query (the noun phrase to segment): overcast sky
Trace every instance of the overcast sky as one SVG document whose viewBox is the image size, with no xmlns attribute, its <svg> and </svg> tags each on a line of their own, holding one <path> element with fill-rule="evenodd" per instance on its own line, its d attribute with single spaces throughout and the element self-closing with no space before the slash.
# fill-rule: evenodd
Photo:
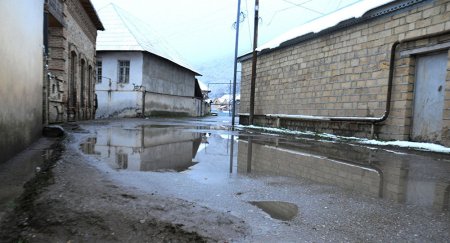
<svg viewBox="0 0 450 243">
<path fill-rule="evenodd" d="M 227 56 L 233 56 L 234 50 L 235 30 L 232 25 L 236 20 L 238 0 L 105 0 L 91 0 L 97 10 L 111 2 L 148 24 L 148 26 L 158 33 L 188 62 L 195 66 Z M 338 9 L 360 1 L 361 0 L 260 0 L 260 23 L 258 43 L 262 44 L 295 27 Z M 245 16 L 240 28 L 239 53 L 244 54 L 251 51 L 252 45 L 254 0 L 241 0 L 241 10 Z"/>
</svg>

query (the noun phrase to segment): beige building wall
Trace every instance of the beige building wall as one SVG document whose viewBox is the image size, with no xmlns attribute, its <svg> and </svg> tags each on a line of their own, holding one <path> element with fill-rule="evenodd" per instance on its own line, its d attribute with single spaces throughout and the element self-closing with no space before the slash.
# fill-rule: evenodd
<svg viewBox="0 0 450 243">
<path fill-rule="evenodd" d="M 0 47 L 0 83 L 2 87 L 0 93 L 0 163 L 5 161 L 23 149 L 41 135 L 42 127 L 42 103 L 43 67 L 43 8 L 44 0 L 1 0 L 0 5 Z"/>
<path fill-rule="evenodd" d="M 392 14 L 383 16 L 301 42 L 295 45 L 260 54 L 258 58 L 255 103 L 255 115 L 279 114 L 344 117 L 382 117 L 385 110 L 391 48 L 394 42 L 410 38 L 424 36 L 420 40 L 405 42 L 397 47 L 390 116 L 386 121 L 375 127 L 375 135 L 382 139 L 392 139 L 409 140 L 412 121 L 412 108 L 414 92 L 415 55 L 401 57 L 401 52 L 410 49 L 422 47 L 432 47 L 450 40 L 450 34 L 444 34 L 431 38 L 425 36 L 450 30 L 450 2 L 447 0 L 426 1 L 405 11 L 399 11 Z M 339 133 L 343 130 L 345 135 L 370 136 L 370 125 L 314 122 L 296 122 L 287 120 L 283 123 L 286 127 Z M 242 62 L 241 105 L 241 113 L 249 113 L 251 58 Z M 449 145 L 450 112 L 450 62 L 447 71 L 447 83 L 442 142 Z M 257 115 L 257 123 L 267 125 L 275 125 L 275 122 Z M 241 120 L 245 123 L 246 118 L 244 115 Z"/>
</svg>

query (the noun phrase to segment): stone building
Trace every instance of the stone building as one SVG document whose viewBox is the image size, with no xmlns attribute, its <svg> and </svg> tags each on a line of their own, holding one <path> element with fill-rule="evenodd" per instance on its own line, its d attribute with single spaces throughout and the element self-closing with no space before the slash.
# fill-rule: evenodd
<svg viewBox="0 0 450 243">
<path fill-rule="evenodd" d="M 0 91 L 0 163 L 4 162 L 36 140 L 41 135 L 42 129 L 42 103 L 43 99 L 42 94 L 43 66 L 43 33 L 42 29 L 44 0 L 1 0 L 0 5 L 0 49 L 0 82 L 1 86 Z"/>
<path fill-rule="evenodd" d="M 47 18 L 47 28 L 48 40 L 47 44 L 48 62 L 47 78 L 44 82 L 44 95 L 48 97 L 44 102 L 44 120 L 49 123 L 55 123 L 69 121 L 90 119 L 94 119 L 94 107 L 95 63 L 97 30 L 105 30 L 92 4 L 89 0 L 73 0 L 69 1 L 57 0 L 47 0 L 45 6 L 45 10 Z"/>
<path fill-rule="evenodd" d="M 296 30 L 298 34 L 290 33 L 291 38 L 280 39 L 259 48 L 255 92 L 254 120 L 256 124 L 364 137 L 375 137 L 388 140 L 406 140 L 435 142 L 450 145 L 450 88 L 450 64 L 448 60 L 450 41 L 450 0 L 411 0 L 389 1 L 375 1 L 361 13 L 354 9 L 343 9 L 349 18 L 336 21 L 328 16 L 305 25 Z M 240 122 L 244 124 L 248 123 L 250 92 L 251 62 L 251 54 L 239 57 L 242 64 L 241 107 Z M 343 12 L 337 12 L 337 16 L 342 16 Z"/>
<path fill-rule="evenodd" d="M 147 25 L 111 3 L 98 11 L 108 30 L 99 34 L 97 45 L 97 83 L 95 87 L 99 106 L 96 114 L 97 118 L 114 117 L 130 117 L 160 115 L 195 116 L 204 115 L 205 108 L 200 87 L 195 77 L 200 75 L 181 59 L 174 50 L 166 45 L 163 39 L 151 30 Z"/>
</svg>

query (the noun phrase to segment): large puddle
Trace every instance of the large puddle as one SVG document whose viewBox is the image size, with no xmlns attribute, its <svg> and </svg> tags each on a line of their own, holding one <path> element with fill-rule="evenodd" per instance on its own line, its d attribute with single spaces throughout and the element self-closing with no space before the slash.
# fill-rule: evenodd
<svg viewBox="0 0 450 243">
<path fill-rule="evenodd" d="M 292 177 L 317 183 L 337 186 L 344 189 L 375 197 L 384 198 L 398 202 L 434 208 L 440 210 L 448 210 L 450 198 L 450 155 L 443 155 L 399 150 L 369 147 L 361 145 L 318 140 L 311 138 L 287 136 L 273 136 L 265 134 L 241 134 L 237 136 L 229 131 L 212 129 L 207 127 L 200 128 L 169 126 L 139 126 L 132 129 L 126 129 L 119 127 L 101 128 L 81 146 L 82 151 L 87 154 L 100 157 L 114 169 L 132 171 L 194 171 L 198 178 L 206 179 L 205 173 L 215 170 L 217 175 L 236 174 L 245 177 L 250 173 L 255 175 Z M 268 203 L 254 204 L 270 214 L 272 208 L 278 208 Z M 208 167 L 196 166 L 196 163 L 215 163 Z M 293 207 L 280 207 L 288 208 L 291 216 L 297 210 Z M 290 217 L 281 216 L 283 221 Z M 209 175 L 209 180 L 214 179 Z"/>
<path fill-rule="evenodd" d="M 196 164 L 195 157 L 198 150 L 206 133 L 192 132 L 186 132 L 176 127 L 150 126 L 142 126 L 135 129 L 111 128 L 99 130 L 96 137 L 89 138 L 85 143 L 81 144 L 82 151 L 87 154 L 97 155 L 105 159 L 112 168 L 120 170 L 143 171 L 184 171 Z"/>
</svg>

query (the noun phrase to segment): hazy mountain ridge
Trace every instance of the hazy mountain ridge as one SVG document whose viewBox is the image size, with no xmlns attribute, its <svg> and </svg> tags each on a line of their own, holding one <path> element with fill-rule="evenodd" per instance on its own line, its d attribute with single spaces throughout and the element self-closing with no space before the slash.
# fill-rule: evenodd
<svg viewBox="0 0 450 243">
<path fill-rule="evenodd" d="M 228 94 L 232 92 L 232 86 L 228 84 L 215 84 L 218 83 L 229 83 L 233 81 L 233 66 L 234 68 L 233 56 L 225 56 L 217 59 L 212 60 L 196 65 L 196 69 L 203 75 L 197 78 L 208 86 L 209 83 L 209 88 L 211 91 L 210 98 L 217 98 L 223 96 L 224 94 Z M 238 94 L 240 90 L 240 81 L 241 77 L 240 70 L 240 64 L 238 63 L 237 83 L 236 88 Z"/>
</svg>

